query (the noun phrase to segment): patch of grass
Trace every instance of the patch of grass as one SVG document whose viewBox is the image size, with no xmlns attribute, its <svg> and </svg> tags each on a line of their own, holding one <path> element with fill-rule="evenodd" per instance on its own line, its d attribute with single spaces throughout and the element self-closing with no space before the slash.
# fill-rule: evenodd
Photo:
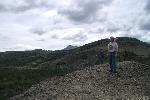
<svg viewBox="0 0 150 100">
<path fill-rule="evenodd" d="M 23 70 L 25 69 L 20 70 L 22 69 L 12 69 L 14 68 L 6 69 L 0 69 L 0 100 L 6 100 L 13 96 L 21 93 L 29 88 L 34 84 L 40 83 L 39 82 L 42 80 L 49 77 L 57 76 L 61 76 L 66 74 L 72 71 L 73 71 L 72 67 L 64 66 L 50 66 L 52 67 L 48 67 L 41 69 L 34 70 L 28 69 Z"/>
<path fill-rule="evenodd" d="M 20 93 L 28 88 L 38 80 L 35 76 L 36 72 L 35 74 L 32 70 L 25 70 L 9 69 L 1 69 L 0 72 L 0 98 L 1 100 L 5 100 L 12 96 L 16 95 Z"/>
</svg>

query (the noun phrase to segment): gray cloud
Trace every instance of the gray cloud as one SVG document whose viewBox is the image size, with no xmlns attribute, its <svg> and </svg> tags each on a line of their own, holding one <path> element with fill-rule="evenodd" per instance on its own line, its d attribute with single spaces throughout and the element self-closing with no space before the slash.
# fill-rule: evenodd
<svg viewBox="0 0 150 100">
<path fill-rule="evenodd" d="M 47 31 L 41 28 L 34 28 L 30 30 L 31 32 L 38 35 L 42 35 L 46 33 Z"/>
<path fill-rule="evenodd" d="M 63 37 L 62 40 L 70 40 L 74 42 L 86 41 L 88 39 L 86 35 L 81 32 L 80 32 L 76 34 Z"/>
<path fill-rule="evenodd" d="M 39 39 L 36 41 L 44 42 L 46 40 L 44 39 Z"/>
<path fill-rule="evenodd" d="M 94 28 L 96 27 L 93 28 L 95 29 L 89 29 L 88 34 L 100 34 L 104 33 L 105 30 L 103 29 L 105 28 L 99 27 Z"/>
<path fill-rule="evenodd" d="M 113 22 L 109 22 L 106 24 L 106 28 L 108 29 L 105 29 L 109 32 L 116 32 L 121 31 L 130 32 L 133 27 L 134 29 L 134 26 L 129 25 L 131 24 L 125 23 L 127 24 L 114 22 L 112 23 Z"/>
<path fill-rule="evenodd" d="M 96 20 L 98 10 L 102 9 L 103 6 L 106 5 L 110 4 L 112 1 L 113 0 L 82 0 L 84 1 L 77 0 L 75 5 L 74 3 L 71 8 L 67 9 L 66 9 L 59 11 L 59 13 L 66 16 L 70 19 L 76 22 L 87 22 L 85 23 L 89 22 L 92 22 Z"/>
<path fill-rule="evenodd" d="M 145 22 L 147 23 L 144 23 L 140 25 L 140 29 L 148 31 L 150 31 L 150 22 Z"/>
<path fill-rule="evenodd" d="M 104 32 L 104 29 L 103 28 L 99 28 L 98 27 L 97 32 L 102 33 Z"/>
<path fill-rule="evenodd" d="M 0 34 L 0 40 L 2 41 L 6 41 L 11 38 L 8 37 Z"/>
<path fill-rule="evenodd" d="M 89 38 L 87 38 L 87 35 L 86 35 L 81 32 L 79 32 L 79 33 L 71 35 L 72 34 L 67 35 L 63 37 L 58 36 L 60 35 L 55 34 L 50 37 L 53 39 L 66 40 L 73 41 L 74 42 L 78 42 L 85 41 Z"/>
<path fill-rule="evenodd" d="M 55 34 L 50 37 L 53 39 L 59 39 L 59 36 Z"/>
<path fill-rule="evenodd" d="M 47 1 L 49 0 L 5 0 L 7 1 L 0 2 L 0 11 L 3 12 L 1 11 L 6 12 L 16 12 L 14 13 L 19 12 L 23 12 L 31 9 L 41 7 L 50 8 L 53 6 Z"/>
<path fill-rule="evenodd" d="M 150 0 L 147 0 L 146 4 L 145 9 L 147 13 L 150 13 Z"/>
<path fill-rule="evenodd" d="M 110 27 L 106 30 L 109 32 L 116 32 L 120 30 L 120 28 L 116 27 Z"/>
<path fill-rule="evenodd" d="M 7 10 L 4 5 L 0 4 L 0 9 L 1 13 L 2 11 L 6 11 Z"/>
<path fill-rule="evenodd" d="M 114 22 L 110 22 L 108 21 L 105 26 L 106 30 L 109 32 L 116 32 L 120 30 L 120 25 L 119 24 Z"/>
</svg>

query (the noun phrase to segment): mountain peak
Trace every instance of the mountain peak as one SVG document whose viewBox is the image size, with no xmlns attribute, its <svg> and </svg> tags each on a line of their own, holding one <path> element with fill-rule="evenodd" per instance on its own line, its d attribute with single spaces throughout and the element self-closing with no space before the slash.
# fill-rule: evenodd
<svg viewBox="0 0 150 100">
<path fill-rule="evenodd" d="M 69 50 L 77 48 L 79 46 L 68 45 L 67 47 L 62 50 Z"/>
</svg>

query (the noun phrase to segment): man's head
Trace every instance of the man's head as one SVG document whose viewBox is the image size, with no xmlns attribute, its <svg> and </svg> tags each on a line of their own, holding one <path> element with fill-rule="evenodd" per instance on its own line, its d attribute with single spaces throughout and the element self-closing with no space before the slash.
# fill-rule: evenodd
<svg viewBox="0 0 150 100">
<path fill-rule="evenodd" d="M 110 42 L 114 42 L 115 40 L 115 39 L 112 35 L 110 38 Z"/>
</svg>

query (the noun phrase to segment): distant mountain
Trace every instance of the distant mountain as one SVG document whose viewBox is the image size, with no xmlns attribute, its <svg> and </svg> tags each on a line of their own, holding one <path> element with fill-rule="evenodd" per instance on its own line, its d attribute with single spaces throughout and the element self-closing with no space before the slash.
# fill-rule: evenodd
<svg viewBox="0 0 150 100">
<path fill-rule="evenodd" d="M 62 50 L 69 50 L 77 48 L 79 46 L 75 46 L 69 45 L 67 47 Z"/>
</svg>

